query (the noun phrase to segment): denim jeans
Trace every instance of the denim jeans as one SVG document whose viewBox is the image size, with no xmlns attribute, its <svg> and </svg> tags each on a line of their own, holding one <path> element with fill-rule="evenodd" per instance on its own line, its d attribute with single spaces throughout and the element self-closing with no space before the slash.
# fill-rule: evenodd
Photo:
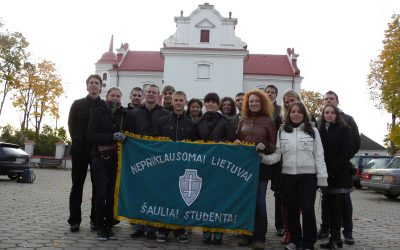
<svg viewBox="0 0 400 250">
<path fill-rule="evenodd" d="M 258 186 L 256 202 L 255 224 L 254 229 L 254 240 L 257 241 L 261 242 L 265 242 L 265 236 L 267 232 L 267 226 L 268 220 L 267 221 L 266 199 L 266 193 L 268 181 L 266 180 L 264 181 L 260 181 L 258 182 Z"/>
</svg>

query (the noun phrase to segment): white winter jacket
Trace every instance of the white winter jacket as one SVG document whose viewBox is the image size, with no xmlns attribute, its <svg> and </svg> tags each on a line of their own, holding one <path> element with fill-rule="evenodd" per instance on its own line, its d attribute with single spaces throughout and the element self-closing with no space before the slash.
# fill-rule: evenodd
<svg viewBox="0 0 400 250">
<path fill-rule="evenodd" d="M 279 131 L 276 146 L 276 150 L 273 154 L 267 155 L 261 154 L 262 159 L 261 160 L 262 163 L 268 165 L 274 164 L 280 160 L 282 155 L 282 173 L 291 175 L 304 174 L 317 174 L 317 186 L 327 186 L 327 171 L 324 159 L 324 152 L 323 147 L 319 133 L 317 129 L 313 127 L 315 138 L 314 140 L 310 135 L 305 134 L 304 130 L 304 124 L 302 124 L 298 127 L 293 129 L 293 133 L 286 133 L 282 127 Z"/>
</svg>

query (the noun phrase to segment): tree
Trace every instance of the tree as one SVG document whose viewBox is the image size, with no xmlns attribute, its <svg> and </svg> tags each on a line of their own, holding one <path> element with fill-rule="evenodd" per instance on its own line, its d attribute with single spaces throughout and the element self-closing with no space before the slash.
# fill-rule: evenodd
<svg viewBox="0 0 400 250">
<path fill-rule="evenodd" d="M 21 74 L 22 76 L 21 80 L 16 82 L 15 87 L 18 91 L 14 93 L 13 106 L 19 108 L 23 113 L 23 119 L 21 123 L 21 131 L 27 129 L 28 129 L 29 125 L 30 117 L 34 99 L 34 92 L 37 81 L 37 74 L 36 65 L 29 63 L 25 63 Z"/>
<path fill-rule="evenodd" d="M 19 74 L 20 70 L 26 59 L 30 55 L 25 51 L 29 44 L 25 38 L 22 34 L 17 32 L 11 33 L 8 30 L 2 31 L 3 25 L 2 21 L 0 19 L 0 88 L 0 100 L 1 98 L 0 107 L 0 116 L 1 116 L 6 97 L 11 90 L 15 87 L 15 84 L 18 80 L 20 76 Z"/>
<path fill-rule="evenodd" d="M 28 128 L 28 122 L 31 116 L 34 122 L 33 125 L 37 136 L 39 134 L 42 122 L 45 115 L 48 114 L 56 119 L 59 119 L 59 112 L 58 99 L 64 92 L 60 76 L 56 73 L 55 64 L 45 60 L 36 65 L 28 64 L 26 65 L 25 70 L 24 81 L 19 82 L 18 87 L 20 92 L 15 95 L 15 99 L 13 103 L 14 107 L 19 107 L 24 113 L 23 125 L 21 123 L 21 129 Z"/>
<path fill-rule="evenodd" d="M 385 32 L 385 37 L 383 41 L 383 49 L 377 59 L 371 61 L 370 66 L 370 72 L 368 76 L 368 85 L 370 92 L 370 98 L 375 101 L 378 108 L 383 109 L 392 114 L 392 120 L 388 130 L 388 148 L 394 151 L 398 150 L 400 146 L 400 125 L 398 119 L 400 116 L 400 15 L 396 14 L 392 16 L 392 21 L 388 24 L 388 28 Z"/>
<path fill-rule="evenodd" d="M 43 118 L 45 114 L 49 114 L 56 119 L 59 119 L 59 110 L 58 99 L 64 92 L 60 77 L 57 73 L 55 68 L 55 64 L 45 60 L 38 64 L 38 79 L 37 90 L 33 92 L 35 92 L 35 98 L 33 106 L 34 110 L 33 114 L 35 122 L 34 125 L 37 134 L 39 134 L 40 129 Z"/>
<path fill-rule="evenodd" d="M 301 98 L 302 98 L 304 103 L 311 115 L 315 117 L 319 117 L 321 113 L 324 106 L 323 100 L 323 96 L 321 93 L 307 90 L 303 89 L 302 88 L 300 92 Z"/>
</svg>

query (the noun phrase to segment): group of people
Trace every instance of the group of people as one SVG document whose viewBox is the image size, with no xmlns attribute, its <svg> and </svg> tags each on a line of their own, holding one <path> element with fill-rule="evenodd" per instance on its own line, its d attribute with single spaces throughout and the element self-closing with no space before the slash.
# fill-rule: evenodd
<svg viewBox="0 0 400 250">
<path fill-rule="evenodd" d="M 110 87 L 104 101 L 99 98 L 103 79 L 97 75 L 90 75 L 86 82 L 88 95 L 72 104 L 68 120 L 69 130 L 72 141 L 71 153 L 72 159 L 72 186 L 70 196 L 70 216 L 68 220 L 72 232 L 79 231 L 82 219 L 81 209 L 83 186 L 89 164 L 92 183 L 91 229 L 97 230 L 97 240 L 113 240 L 118 239 L 112 229 L 117 222 L 113 216 L 114 191 L 117 168 L 117 142 L 126 140 L 123 131 L 149 136 L 164 136 L 176 141 L 187 140 L 198 140 L 218 142 L 253 142 L 261 160 L 256 202 L 255 221 L 253 236 L 242 235 L 238 244 L 243 247 L 252 244 L 254 249 L 264 249 L 268 224 L 267 218 L 266 199 L 267 186 L 269 180 L 275 197 L 275 221 L 276 235 L 285 237 L 282 241 L 286 249 L 314 249 L 315 241 L 329 237 L 329 242 L 320 245 L 321 248 L 336 249 L 343 247 L 340 230 L 344 226 L 343 235 L 347 244 L 354 244 L 352 233 L 352 207 L 350 195 L 352 188 L 352 169 L 349 161 L 361 146 L 357 126 L 352 117 L 343 113 L 338 107 L 338 96 L 330 90 L 324 96 L 324 108 L 320 117 L 314 123 L 299 95 L 294 90 L 285 91 L 282 101 L 283 106 L 278 106 L 276 99 L 279 90 L 273 85 L 268 85 L 264 91 L 255 89 L 239 93 L 234 98 L 228 97 L 220 98 L 217 93 L 209 92 L 202 100 L 195 98 L 188 100 L 184 91 L 177 91 L 171 86 L 165 86 L 162 91 L 163 105 L 156 104 L 161 91 L 156 84 L 149 84 L 144 91 L 136 86 L 130 93 L 130 102 L 127 108 L 121 106 L 122 91 L 117 87 Z M 135 238 L 143 236 L 166 243 L 170 229 L 134 224 L 131 236 Z M 322 193 L 322 224 L 319 233 L 317 229 L 314 206 L 318 188 Z M 223 234 L 204 230 L 202 240 L 204 244 L 222 245 Z M 173 234 L 179 242 L 185 243 L 189 241 L 185 228 L 173 229 Z"/>
</svg>

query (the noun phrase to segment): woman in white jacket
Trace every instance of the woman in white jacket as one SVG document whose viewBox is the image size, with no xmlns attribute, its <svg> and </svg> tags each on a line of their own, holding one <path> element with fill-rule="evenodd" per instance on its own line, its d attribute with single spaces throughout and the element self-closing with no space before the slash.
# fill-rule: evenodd
<svg viewBox="0 0 400 250">
<path fill-rule="evenodd" d="M 324 153 L 323 148 L 318 130 L 312 125 L 305 107 L 302 102 L 296 102 L 289 106 L 283 125 L 278 132 L 276 150 L 273 154 L 269 155 L 259 154 L 262 158 L 262 163 L 269 165 L 277 162 L 282 158 L 282 190 L 286 200 L 288 209 L 288 220 L 289 230 L 291 237 L 290 243 L 286 245 L 285 249 L 291 250 L 301 246 L 304 249 L 314 249 L 314 244 L 317 239 L 317 230 L 314 206 L 317 187 L 327 187 L 327 172 L 324 157 Z M 299 210 L 303 218 L 303 225 L 301 227 Z"/>
</svg>

